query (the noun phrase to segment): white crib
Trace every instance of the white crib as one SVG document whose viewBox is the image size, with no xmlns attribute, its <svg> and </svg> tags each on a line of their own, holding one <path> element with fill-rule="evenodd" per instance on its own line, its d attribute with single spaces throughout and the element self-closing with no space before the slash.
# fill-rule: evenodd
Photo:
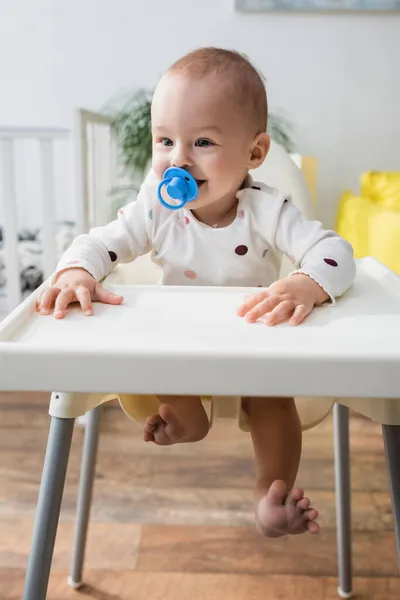
<svg viewBox="0 0 400 600">
<path fill-rule="evenodd" d="M 105 115 L 78 108 L 75 112 L 73 129 L 0 127 L 0 224 L 2 235 L 0 246 L 0 320 L 20 303 L 21 299 L 39 283 L 53 272 L 59 255 L 64 251 L 76 234 L 87 230 L 91 225 L 103 223 L 113 215 L 112 190 L 116 187 L 119 176 L 114 132 L 111 118 Z"/>
</svg>

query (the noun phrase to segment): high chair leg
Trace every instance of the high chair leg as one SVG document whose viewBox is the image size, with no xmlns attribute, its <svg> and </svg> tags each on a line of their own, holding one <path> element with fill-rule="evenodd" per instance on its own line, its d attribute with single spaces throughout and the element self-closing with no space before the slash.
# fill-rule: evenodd
<svg viewBox="0 0 400 600">
<path fill-rule="evenodd" d="M 338 556 L 338 595 L 342 598 L 348 598 L 352 597 L 352 559 L 351 536 L 351 503 L 350 470 L 349 427 L 349 408 L 336 403 L 333 410 L 334 426 L 335 483 L 336 497 L 337 550 Z"/>
<path fill-rule="evenodd" d="M 28 563 L 23 595 L 23 600 L 45 600 L 46 596 L 57 529 L 73 432 L 74 419 L 63 419 L 52 416 L 50 427 L 46 453 L 36 512 L 32 543 Z"/>
<path fill-rule="evenodd" d="M 382 427 L 389 480 L 393 514 L 395 527 L 396 540 L 398 556 L 399 568 L 400 568 L 400 425 L 383 425 Z"/>
<path fill-rule="evenodd" d="M 100 405 L 90 411 L 88 417 L 84 439 L 78 495 L 75 531 L 73 551 L 69 578 L 67 583 L 76 590 L 82 585 L 82 575 L 87 536 L 94 480 L 100 429 L 100 425 L 102 406 Z"/>
</svg>

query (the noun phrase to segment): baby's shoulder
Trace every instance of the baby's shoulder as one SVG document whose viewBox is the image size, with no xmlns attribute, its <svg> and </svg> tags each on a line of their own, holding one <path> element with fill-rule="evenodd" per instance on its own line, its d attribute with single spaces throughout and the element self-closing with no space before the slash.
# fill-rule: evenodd
<svg viewBox="0 0 400 600">
<path fill-rule="evenodd" d="M 279 190 L 264 183 L 250 179 L 247 186 L 238 192 L 237 196 L 243 210 L 253 214 L 260 223 L 266 220 L 271 223 L 277 220 L 285 202 L 290 201 L 290 196 Z"/>
</svg>

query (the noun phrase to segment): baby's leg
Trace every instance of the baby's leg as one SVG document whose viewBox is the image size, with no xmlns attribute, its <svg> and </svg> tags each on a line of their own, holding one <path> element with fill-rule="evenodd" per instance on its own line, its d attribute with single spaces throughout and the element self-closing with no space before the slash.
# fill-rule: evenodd
<svg viewBox="0 0 400 600">
<path fill-rule="evenodd" d="M 158 396 L 160 403 L 159 412 L 147 419 L 144 428 L 144 438 L 145 442 L 152 441 L 159 445 L 171 445 L 177 443 L 193 442 L 201 440 L 207 435 L 209 428 L 209 420 L 199 397 L 193 396 L 184 397 L 180 396 Z"/>
<path fill-rule="evenodd" d="M 317 533 L 319 528 L 315 520 L 318 515 L 317 511 L 310 507 L 310 502 L 301 489 L 293 488 L 297 474 L 301 452 L 301 426 L 293 398 L 245 398 L 243 402 L 243 407 L 247 414 L 255 452 L 257 475 L 255 495 L 256 507 L 256 523 L 262 534 L 268 537 L 279 537 L 286 534 L 296 534 L 306 532 Z"/>
</svg>

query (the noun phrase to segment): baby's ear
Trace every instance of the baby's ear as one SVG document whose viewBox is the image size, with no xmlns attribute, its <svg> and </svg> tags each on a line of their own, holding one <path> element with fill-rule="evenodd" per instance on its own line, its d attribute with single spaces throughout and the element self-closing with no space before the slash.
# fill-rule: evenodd
<svg viewBox="0 0 400 600">
<path fill-rule="evenodd" d="M 270 136 L 266 133 L 259 133 L 255 138 L 252 145 L 249 160 L 248 169 L 255 169 L 259 167 L 264 161 L 269 151 L 270 147 Z"/>
</svg>

